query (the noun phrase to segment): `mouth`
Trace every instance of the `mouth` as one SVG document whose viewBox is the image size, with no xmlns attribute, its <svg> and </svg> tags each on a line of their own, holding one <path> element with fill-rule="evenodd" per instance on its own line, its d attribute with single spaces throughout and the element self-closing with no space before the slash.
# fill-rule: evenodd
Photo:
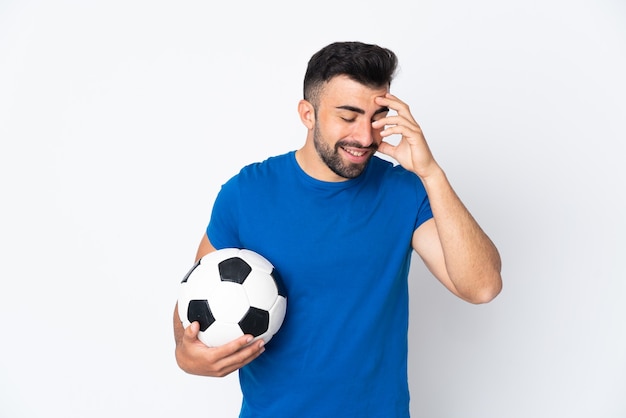
<svg viewBox="0 0 626 418">
<path fill-rule="evenodd" d="M 357 164 L 361 164 L 367 161 L 371 155 L 375 152 L 376 148 L 374 145 L 366 148 L 346 145 L 340 145 L 338 148 L 342 150 L 344 154 L 350 162 Z"/>
<path fill-rule="evenodd" d="M 343 148 L 343 150 L 353 156 L 357 157 L 361 157 L 367 152 L 365 151 L 359 151 L 359 150 Z"/>
</svg>

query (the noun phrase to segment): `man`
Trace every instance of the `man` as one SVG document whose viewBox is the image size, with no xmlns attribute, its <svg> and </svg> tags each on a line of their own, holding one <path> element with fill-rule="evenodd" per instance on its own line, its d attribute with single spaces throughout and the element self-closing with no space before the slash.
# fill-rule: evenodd
<svg viewBox="0 0 626 418">
<path fill-rule="evenodd" d="M 253 250 L 271 260 L 283 278 L 288 296 L 288 309 L 283 326 L 266 346 L 247 335 L 218 348 L 207 348 L 197 338 L 197 322 L 183 330 L 175 308 L 174 323 L 177 362 L 184 371 L 197 375 L 224 376 L 238 369 L 243 396 L 241 417 L 395 418 L 409 416 L 409 395 L 407 379 L 408 275 L 411 253 L 415 250 L 435 277 L 454 294 L 471 303 L 487 303 L 501 291 L 500 262 L 498 251 L 457 197 L 443 171 L 433 157 L 423 135 L 408 106 L 388 91 L 398 62 L 394 53 L 386 48 L 355 42 L 342 42 L 328 45 L 310 58 L 304 81 L 304 99 L 298 103 L 298 113 L 308 133 L 301 149 L 244 168 L 223 186 L 214 204 L 212 216 L 197 253 L 197 259 L 217 248 L 235 247 Z M 396 159 L 396 165 L 374 156 L 376 151 Z M 391 135 L 402 136 L 395 146 L 385 140 Z"/>
</svg>

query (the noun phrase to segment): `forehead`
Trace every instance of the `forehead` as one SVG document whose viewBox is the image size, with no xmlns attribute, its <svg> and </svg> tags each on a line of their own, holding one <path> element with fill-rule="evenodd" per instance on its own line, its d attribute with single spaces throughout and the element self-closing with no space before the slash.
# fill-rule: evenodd
<svg viewBox="0 0 626 418">
<path fill-rule="evenodd" d="M 373 100 L 377 97 L 384 96 L 389 90 L 388 86 L 378 87 L 373 88 L 362 84 L 349 78 L 348 76 L 340 75 L 333 78 L 325 83 L 320 93 L 320 105 L 325 105 L 334 107 L 348 105 L 356 106 L 364 108 L 367 106 L 377 106 Z"/>
</svg>

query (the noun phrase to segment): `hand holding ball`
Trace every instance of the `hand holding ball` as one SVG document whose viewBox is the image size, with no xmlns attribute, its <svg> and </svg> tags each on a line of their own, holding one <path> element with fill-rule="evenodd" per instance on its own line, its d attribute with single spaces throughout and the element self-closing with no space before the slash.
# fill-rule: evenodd
<svg viewBox="0 0 626 418">
<path fill-rule="evenodd" d="M 246 249 L 226 248 L 209 253 L 200 259 L 185 276 L 180 286 L 178 302 L 178 314 L 185 328 L 195 321 L 199 322 L 201 328 L 197 338 L 209 347 L 220 346 L 246 334 L 252 335 L 255 340 L 262 339 L 267 343 L 281 327 L 286 311 L 286 295 L 279 277 L 273 265 L 260 254 Z"/>
</svg>

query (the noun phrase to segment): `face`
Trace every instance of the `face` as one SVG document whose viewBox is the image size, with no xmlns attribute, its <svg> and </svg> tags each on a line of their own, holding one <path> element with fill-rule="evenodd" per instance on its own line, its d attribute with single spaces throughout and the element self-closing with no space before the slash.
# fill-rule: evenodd
<svg viewBox="0 0 626 418">
<path fill-rule="evenodd" d="M 313 134 L 313 140 L 316 152 L 325 165 L 337 176 L 343 179 L 355 178 L 361 174 L 376 151 L 381 141 L 380 130 L 374 130 L 371 125 L 372 121 L 385 117 L 388 112 L 388 108 L 377 105 L 374 101 L 375 97 L 384 96 L 389 88 L 369 88 L 344 76 L 340 76 L 332 79 L 326 84 L 319 97 Z"/>
</svg>

